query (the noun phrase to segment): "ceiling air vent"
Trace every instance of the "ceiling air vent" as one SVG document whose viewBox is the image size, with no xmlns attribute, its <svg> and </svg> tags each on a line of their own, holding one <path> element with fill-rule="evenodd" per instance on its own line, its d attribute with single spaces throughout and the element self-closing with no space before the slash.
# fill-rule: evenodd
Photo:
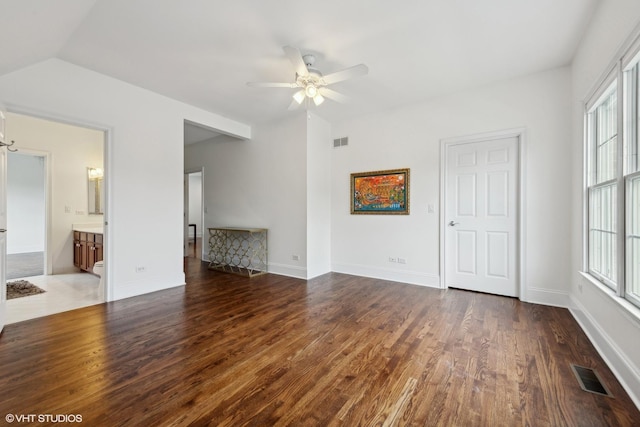
<svg viewBox="0 0 640 427">
<path fill-rule="evenodd" d="M 348 144 L 348 137 L 341 137 L 343 138 L 334 139 L 333 142 L 333 148 L 338 148 L 349 145 Z"/>
</svg>

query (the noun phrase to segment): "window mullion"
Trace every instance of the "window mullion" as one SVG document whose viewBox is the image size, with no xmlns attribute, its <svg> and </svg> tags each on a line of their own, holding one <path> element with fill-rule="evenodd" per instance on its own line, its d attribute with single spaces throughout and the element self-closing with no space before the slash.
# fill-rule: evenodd
<svg viewBox="0 0 640 427">
<path fill-rule="evenodd" d="M 624 128 L 624 115 L 623 111 L 624 97 L 624 72 L 621 61 L 617 64 L 618 83 L 616 88 L 617 92 L 617 139 L 616 143 L 617 149 L 616 180 L 617 184 L 616 189 L 617 190 L 616 229 L 617 236 L 616 241 L 617 294 L 623 298 L 625 294 L 625 261 L 626 238 L 625 229 L 626 217 L 625 200 L 626 187 L 624 183 L 624 133 L 620 131 Z"/>
<path fill-rule="evenodd" d="M 590 144 L 590 159 L 589 164 L 590 168 L 589 177 L 589 185 L 592 185 L 597 182 L 597 173 L 596 169 L 597 159 L 597 144 Z M 590 140 L 594 140 L 596 138 L 598 129 L 597 122 L 597 115 L 596 110 L 590 113 L 591 122 L 590 123 Z"/>
<path fill-rule="evenodd" d="M 629 133 L 628 138 L 625 142 L 625 146 L 627 147 L 627 155 L 629 160 L 624 164 L 628 168 L 626 172 L 632 172 L 638 170 L 638 142 L 638 100 L 638 78 L 639 64 L 636 64 L 631 71 L 631 77 L 629 82 L 628 95 L 628 113 L 630 117 L 628 121 L 629 127 Z"/>
<path fill-rule="evenodd" d="M 619 179 L 616 178 L 612 179 L 595 184 L 589 186 L 590 189 L 597 189 L 597 188 L 610 186 L 612 184 L 618 184 L 618 180 Z"/>
</svg>

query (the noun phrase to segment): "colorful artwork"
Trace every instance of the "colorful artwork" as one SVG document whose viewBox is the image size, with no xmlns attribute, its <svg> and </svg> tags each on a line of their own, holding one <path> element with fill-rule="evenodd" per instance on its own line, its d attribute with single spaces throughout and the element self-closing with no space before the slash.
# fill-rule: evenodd
<svg viewBox="0 0 640 427">
<path fill-rule="evenodd" d="M 358 173 L 351 174 L 351 214 L 409 214 L 409 169 L 397 169 L 392 170 Z"/>
</svg>

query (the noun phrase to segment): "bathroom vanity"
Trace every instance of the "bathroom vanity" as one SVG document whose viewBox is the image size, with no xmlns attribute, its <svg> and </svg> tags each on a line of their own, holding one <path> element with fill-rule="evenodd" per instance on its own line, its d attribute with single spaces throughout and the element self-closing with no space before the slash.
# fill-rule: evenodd
<svg viewBox="0 0 640 427">
<path fill-rule="evenodd" d="M 95 263 L 103 260 L 103 232 L 101 228 L 97 227 L 74 227 L 73 231 L 74 265 L 81 270 L 89 272 L 93 272 L 93 268 Z"/>
</svg>

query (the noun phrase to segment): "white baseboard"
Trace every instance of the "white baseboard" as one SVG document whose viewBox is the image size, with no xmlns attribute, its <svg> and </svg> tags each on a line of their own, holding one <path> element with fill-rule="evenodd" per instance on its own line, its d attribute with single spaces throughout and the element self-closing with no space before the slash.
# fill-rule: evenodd
<svg viewBox="0 0 640 427">
<path fill-rule="evenodd" d="M 173 281 L 167 281 L 165 276 L 148 276 L 144 281 L 140 281 L 120 283 L 117 289 L 112 289 L 112 296 L 109 300 L 113 301 L 132 297 L 172 288 L 186 285 L 184 273 L 181 278 L 179 274 Z"/>
<path fill-rule="evenodd" d="M 435 275 L 412 271 L 395 269 L 386 269 L 353 264 L 332 264 L 332 271 L 341 273 L 373 278 L 405 283 L 436 288 L 440 288 L 440 280 L 438 275 Z"/>
<path fill-rule="evenodd" d="M 303 279 L 307 279 L 307 269 L 302 267 L 291 265 L 268 262 L 268 272 L 271 273 L 291 277 Z"/>
<path fill-rule="evenodd" d="M 528 287 L 525 291 L 525 298 L 521 298 L 522 301 L 532 303 L 566 308 L 571 305 L 571 298 L 567 292 L 550 289 Z"/>
<path fill-rule="evenodd" d="M 600 326 L 580 302 L 571 297 L 571 303 L 569 310 L 607 365 L 611 370 L 635 404 L 640 410 L 640 373 L 634 367 L 633 363 L 626 358 L 624 353 Z"/>
<path fill-rule="evenodd" d="M 284 264 L 269 262 L 267 268 L 268 273 L 276 274 L 291 277 L 303 279 L 307 279 L 307 272 L 306 268 L 301 267 L 292 265 Z M 208 254 L 203 254 L 202 261 L 209 262 Z"/>
<path fill-rule="evenodd" d="M 44 250 L 45 249 L 41 246 L 37 245 L 34 245 L 30 246 L 15 246 L 10 249 L 7 249 L 7 255 L 18 254 L 28 253 L 43 252 Z"/>
</svg>

